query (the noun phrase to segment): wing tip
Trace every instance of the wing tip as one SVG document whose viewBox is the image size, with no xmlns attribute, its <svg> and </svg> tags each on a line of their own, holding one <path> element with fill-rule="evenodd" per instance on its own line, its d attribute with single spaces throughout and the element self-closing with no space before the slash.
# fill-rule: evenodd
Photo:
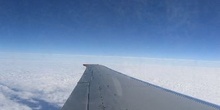
<svg viewBox="0 0 220 110">
<path fill-rule="evenodd" d="M 83 64 L 83 66 L 87 67 L 89 64 Z"/>
<path fill-rule="evenodd" d="M 84 64 L 82 65 L 86 67 L 91 66 L 96 66 L 100 64 Z"/>
</svg>

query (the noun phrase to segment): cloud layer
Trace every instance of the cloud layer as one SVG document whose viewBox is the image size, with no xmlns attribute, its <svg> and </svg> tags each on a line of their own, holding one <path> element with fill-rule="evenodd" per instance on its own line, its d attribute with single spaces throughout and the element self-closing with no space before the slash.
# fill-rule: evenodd
<svg viewBox="0 0 220 110">
<path fill-rule="evenodd" d="M 34 54 L 0 54 L 0 107 L 9 110 L 19 110 L 42 109 L 42 110 L 59 109 L 63 105 L 77 83 L 77 82 L 86 68 L 81 65 L 84 63 L 96 63 L 105 65 L 111 68 L 128 75 L 175 91 L 220 105 L 220 92 L 220 69 L 219 62 L 198 61 L 188 60 L 162 59 L 137 58 L 121 57 L 109 57 L 87 56 L 56 55 Z"/>
</svg>

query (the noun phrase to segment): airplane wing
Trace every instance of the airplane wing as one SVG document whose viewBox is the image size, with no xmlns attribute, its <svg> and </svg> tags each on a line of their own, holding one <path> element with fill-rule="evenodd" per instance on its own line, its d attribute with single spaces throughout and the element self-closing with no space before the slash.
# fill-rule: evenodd
<svg viewBox="0 0 220 110">
<path fill-rule="evenodd" d="M 101 65 L 91 64 L 83 64 L 86 66 L 86 70 L 75 88 L 67 100 L 61 110 L 220 110 L 220 106 L 216 105 L 188 96 L 178 93 L 172 91 L 152 84 L 145 82 L 139 80 L 125 75 Z"/>
</svg>

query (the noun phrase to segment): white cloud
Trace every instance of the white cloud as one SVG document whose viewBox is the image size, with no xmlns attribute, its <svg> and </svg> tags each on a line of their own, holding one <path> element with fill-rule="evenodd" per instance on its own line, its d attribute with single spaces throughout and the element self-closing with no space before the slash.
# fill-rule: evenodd
<svg viewBox="0 0 220 110">
<path fill-rule="evenodd" d="M 196 61 L 186 60 L 164 59 L 131 58 L 121 57 L 107 57 L 85 56 L 57 55 L 33 54 L 12 54 L 8 55 L 0 54 L 0 87 L 1 85 L 0 94 L 0 107 L 3 106 L 8 110 L 12 109 L 12 105 L 20 107 L 20 110 L 33 109 L 45 109 L 48 107 L 54 107 L 54 109 L 61 107 L 64 103 L 70 94 L 80 78 L 86 68 L 81 65 L 84 63 L 96 63 L 105 65 L 111 68 L 133 77 L 182 93 L 217 104 L 220 104 L 220 92 L 219 94 L 220 88 L 220 62 Z"/>
<path fill-rule="evenodd" d="M 15 101 L 17 100 L 11 100 L 11 97 L 13 97 L 13 91 L 8 88 L 8 87 L 1 85 L 0 86 L 0 108 L 3 110 L 31 110 L 31 108 L 28 108 L 30 107 L 24 105 L 17 102 Z"/>
</svg>

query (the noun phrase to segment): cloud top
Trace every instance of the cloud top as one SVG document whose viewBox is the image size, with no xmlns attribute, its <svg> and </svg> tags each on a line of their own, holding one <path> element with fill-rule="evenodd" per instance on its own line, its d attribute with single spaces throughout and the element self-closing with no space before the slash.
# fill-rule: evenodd
<svg viewBox="0 0 220 110">
<path fill-rule="evenodd" d="M 219 62 L 203 61 L 185 60 L 167 59 L 120 57 L 84 56 L 61 55 L 37 54 L 12 54 L 8 55 L 4 54 L 0 54 L 0 107 L 9 110 L 19 109 L 20 110 L 38 109 L 47 110 L 48 108 L 59 109 L 64 104 L 86 68 L 81 65 L 84 63 L 90 63 L 101 64 L 123 73 L 141 80 L 149 82 L 175 91 L 201 99 L 210 102 L 217 104 L 220 104 L 220 93 L 217 91 L 220 91 L 220 81 L 219 77 L 220 69 Z"/>
</svg>

